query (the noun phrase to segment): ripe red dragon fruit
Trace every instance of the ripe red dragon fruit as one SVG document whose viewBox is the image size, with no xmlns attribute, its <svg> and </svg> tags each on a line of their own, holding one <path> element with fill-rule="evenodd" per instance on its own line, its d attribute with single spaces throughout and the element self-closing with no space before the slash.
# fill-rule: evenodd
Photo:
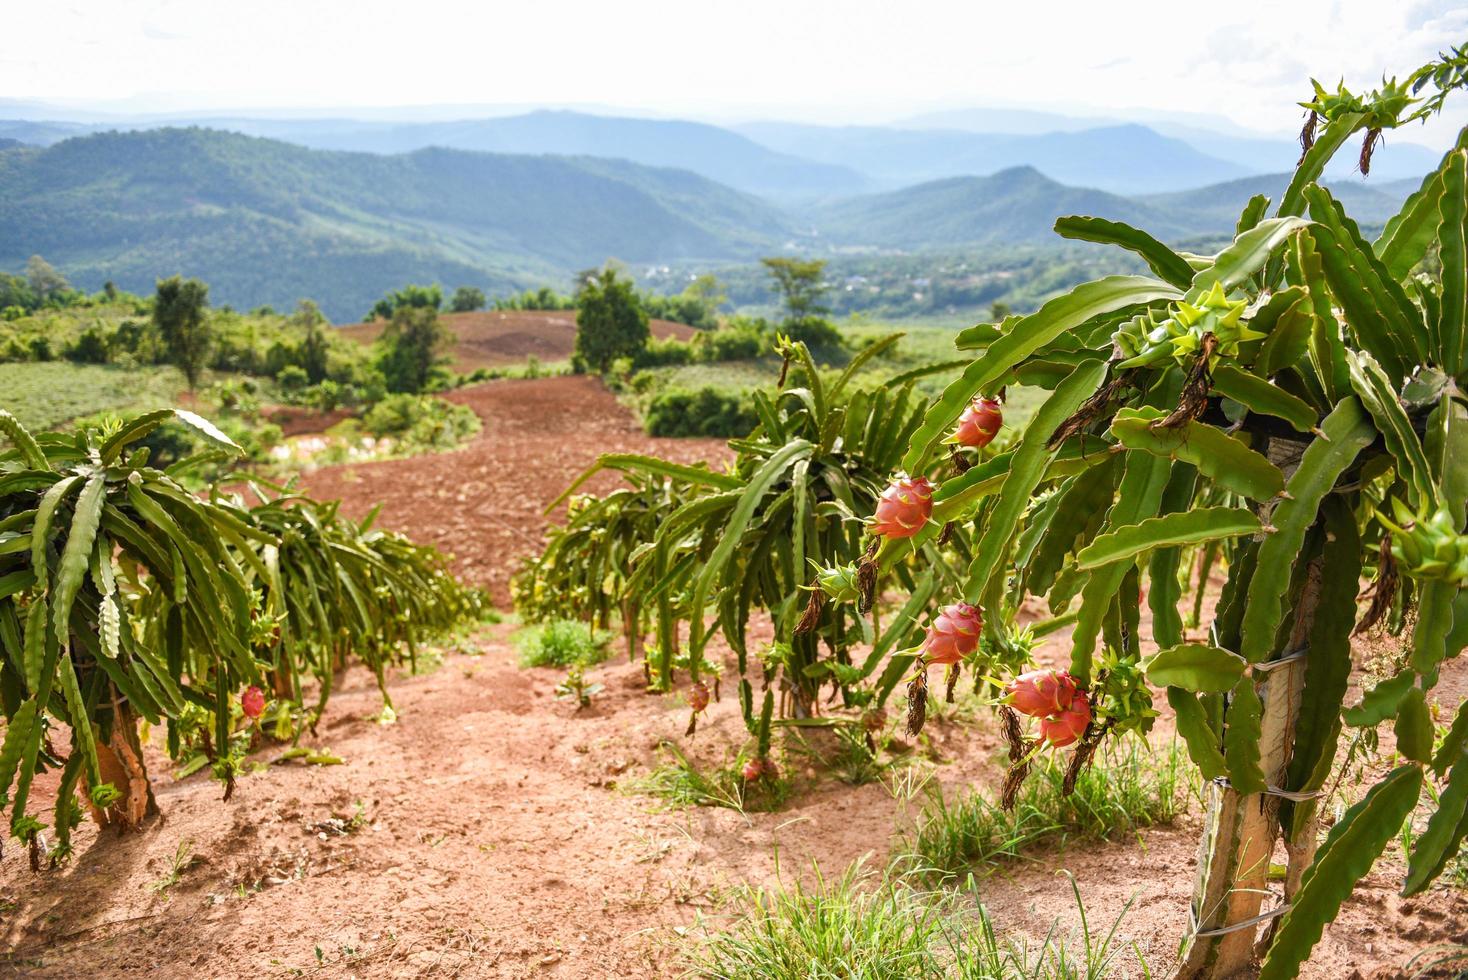
<svg viewBox="0 0 1468 980">
<path fill-rule="evenodd" d="M 930 519 L 933 506 L 933 487 L 925 477 L 910 478 L 900 475 L 880 495 L 874 514 L 868 524 L 868 529 L 872 534 L 892 538 L 909 538 L 917 534 Z"/>
<path fill-rule="evenodd" d="M 263 713 L 266 701 L 264 693 L 258 686 L 251 685 L 247 687 L 241 696 L 241 706 L 244 714 L 253 721 L 259 719 Z"/>
<path fill-rule="evenodd" d="M 938 615 L 928 630 L 923 646 L 926 663 L 945 665 L 957 663 L 977 648 L 983 622 L 981 609 L 963 601 L 945 607 Z"/>
<path fill-rule="evenodd" d="M 780 774 L 779 766 L 770 758 L 760 760 L 762 774 L 764 778 L 774 780 L 778 778 Z"/>
<path fill-rule="evenodd" d="M 957 427 L 949 438 L 950 442 L 972 448 L 984 448 L 996 437 L 1003 420 L 1001 405 L 996 399 L 981 397 L 973 400 L 960 416 Z"/>
<path fill-rule="evenodd" d="M 1006 702 L 1022 713 L 1043 719 L 1067 710 L 1077 695 L 1077 684 L 1070 674 L 1052 669 L 1043 669 L 1028 672 L 1017 677 L 1006 688 Z"/>
<path fill-rule="evenodd" d="M 695 714 L 704 711 L 710 702 L 710 693 L 707 684 L 702 681 L 697 681 L 690 687 L 689 698 L 690 705 Z"/>
<path fill-rule="evenodd" d="M 1042 719 L 1039 725 L 1041 737 L 1052 746 L 1061 747 L 1070 745 L 1078 740 L 1085 732 L 1092 718 L 1092 714 L 1088 699 L 1084 693 L 1076 692 L 1068 708 L 1052 717 Z"/>
<path fill-rule="evenodd" d="M 764 770 L 764 765 L 761 759 L 752 757 L 742 764 L 741 774 L 745 782 L 754 782 L 759 780 L 763 774 Z"/>
</svg>

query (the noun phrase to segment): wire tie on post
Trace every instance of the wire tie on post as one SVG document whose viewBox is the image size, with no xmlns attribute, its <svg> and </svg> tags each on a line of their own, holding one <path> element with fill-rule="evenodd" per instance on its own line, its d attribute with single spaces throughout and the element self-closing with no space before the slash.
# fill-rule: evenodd
<svg viewBox="0 0 1468 980">
<path fill-rule="evenodd" d="M 1300 661 L 1308 655 L 1309 647 L 1304 647 L 1274 660 L 1250 665 L 1250 670 L 1255 673 L 1266 672 Z"/>
<path fill-rule="evenodd" d="M 1268 783 L 1262 795 L 1271 795 L 1295 802 L 1304 802 L 1328 795 L 1322 790 L 1300 792 L 1287 790 Z M 1226 776 L 1220 776 L 1211 781 L 1215 784 L 1223 788 L 1233 788 L 1231 783 Z"/>
<path fill-rule="evenodd" d="M 1278 917 L 1286 913 L 1293 907 L 1289 904 L 1282 904 L 1273 909 L 1237 923 L 1216 929 L 1206 930 L 1199 930 L 1196 914 L 1190 906 L 1190 921 L 1194 938 L 1208 938 L 1220 936 L 1246 929 Z"/>
</svg>

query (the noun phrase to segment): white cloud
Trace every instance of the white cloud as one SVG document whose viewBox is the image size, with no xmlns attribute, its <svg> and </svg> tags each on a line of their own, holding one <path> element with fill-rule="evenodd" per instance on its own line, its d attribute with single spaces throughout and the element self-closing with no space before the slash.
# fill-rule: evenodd
<svg viewBox="0 0 1468 980">
<path fill-rule="evenodd" d="M 32 2 L 10 11 L 0 45 L 0 91 L 15 99 L 129 100 L 126 108 L 333 107 L 437 104 L 593 104 L 708 117 L 788 116 L 872 121 L 931 108 L 977 105 L 1027 105 L 1074 111 L 1142 108 L 1223 116 L 1251 127 L 1280 132 L 1295 129 L 1309 75 L 1369 85 L 1384 73 L 1405 73 L 1446 45 L 1468 40 L 1468 8 L 1456 0 L 1386 4 L 1375 0 L 1238 0 L 1227 7 L 1164 0 L 1033 2 L 978 0 L 739 0 L 622 0 L 463 3 L 459 0 L 88 0 L 65 6 Z M 1468 119 L 1468 104 L 1459 104 L 1457 125 Z"/>
</svg>

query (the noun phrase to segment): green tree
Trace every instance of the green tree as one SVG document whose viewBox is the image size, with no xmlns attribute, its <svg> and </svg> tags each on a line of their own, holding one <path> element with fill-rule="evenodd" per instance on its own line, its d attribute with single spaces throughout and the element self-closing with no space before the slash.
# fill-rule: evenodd
<svg viewBox="0 0 1468 980">
<path fill-rule="evenodd" d="M 805 260 L 787 257 L 774 257 L 761 260 L 774 281 L 774 288 L 780 296 L 787 315 L 779 329 L 793 340 L 802 342 L 811 348 L 827 350 L 843 346 L 840 334 L 826 317 L 830 310 L 823 302 L 829 286 L 824 279 L 825 260 Z"/>
<path fill-rule="evenodd" d="M 25 277 L 0 272 L 0 309 L 14 307 L 27 311 L 35 309 L 39 302 Z"/>
<path fill-rule="evenodd" d="M 26 275 L 31 289 L 43 303 L 70 290 L 70 285 L 65 277 L 40 255 L 32 255 L 26 265 Z"/>
<path fill-rule="evenodd" d="M 442 288 L 436 284 L 429 286 L 409 284 L 400 289 L 390 292 L 376 303 L 365 319 L 369 321 L 376 319 L 391 319 L 398 309 L 406 307 L 411 308 L 441 310 L 443 303 Z"/>
<path fill-rule="evenodd" d="M 444 353 L 455 337 L 442 323 L 435 308 L 405 305 L 397 309 L 379 341 L 380 348 L 377 365 L 386 380 L 388 390 L 397 393 L 422 393 L 446 360 Z"/>
<path fill-rule="evenodd" d="M 157 281 L 153 319 L 164 345 L 169 361 L 179 368 L 186 378 L 190 391 L 194 391 L 207 362 L 213 338 L 208 318 L 208 286 L 196 278 L 185 280 L 177 276 Z"/>
<path fill-rule="evenodd" d="M 308 299 L 300 301 L 292 320 L 293 325 L 299 328 L 303 334 L 299 347 L 299 362 L 313 384 L 319 383 L 327 376 L 329 343 L 326 331 L 326 319 L 314 301 Z"/>
<path fill-rule="evenodd" d="M 608 267 L 581 274 L 577 297 L 577 332 L 574 351 L 576 360 L 603 374 L 615 359 L 622 357 L 634 357 L 645 349 L 650 336 L 647 316 L 630 280 L 619 277 L 615 269 Z"/>
<path fill-rule="evenodd" d="M 477 287 L 461 286 L 454 293 L 450 303 L 451 312 L 468 312 L 483 309 L 487 302 L 484 292 Z"/>
</svg>

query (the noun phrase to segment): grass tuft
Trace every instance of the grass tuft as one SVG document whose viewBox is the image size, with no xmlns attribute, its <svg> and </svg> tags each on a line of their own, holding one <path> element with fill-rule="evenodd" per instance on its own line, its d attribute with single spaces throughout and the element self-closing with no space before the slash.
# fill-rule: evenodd
<svg viewBox="0 0 1468 980">
<path fill-rule="evenodd" d="M 522 629 L 516 636 L 520 667 L 569 667 L 577 665 L 586 666 L 607 660 L 610 634 L 605 631 L 597 630 L 582 622 L 561 619 Z"/>
<path fill-rule="evenodd" d="M 698 806 L 722 807 L 740 812 L 766 812 L 781 809 L 793 791 L 790 781 L 782 776 L 765 776 L 753 783 L 746 782 L 739 773 L 742 760 L 736 759 L 727 766 L 704 772 L 684 752 L 671 742 L 664 742 L 662 746 L 668 761 L 653 768 L 646 776 L 627 781 L 624 785 L 629 791 L 659 799 L 669 810 Z"/>
<path fill-rule="evenodd" d="M 1133 945 L 1121 943 L 1117 932 L 1130 903 L 1104 932 L 1092 933 L 1079 891 L 1073 882 L 1081 926 L 1069 937 L 1061 936 L 1057 923 L 1038 945 L 1022 937 L 1002 937 L 982 904 L 969 905 L 959 893 L 916 889 L 911 878 L 876 876 L 857 863 L 836 880 L 826 881 L 816 868 L 814 883 L 745 890 L 736 897 L 736 919 L 729 930 L 708 932 L 703 942 L 685 954 L 689 975 L 717 980 L 836 980 L 892 980 L 911 977 L 947 977 L 963 980 L 1004 980 L 1023 978 L 1099 980 L 1119 969 L 1118 957 L 1131 948 L 1144 975 L 1147 966 Z"/>
<path fill-rule="evenodd" d="M 976 789 L 951 802 L 937 789 L 929 789 L 929 800 L 912 831 L 906 834 L 896 864 L 904 870 L 949 879 L 973 870 L 987 870 L 1001 862 L 1019 858 L 1025 849 L 1053 841 L 1104 840 L 1135 834 L 1145 827 L 1169 823 L 1185 811 L 1189 796 L 1197 792 L 1196 777 L 1184 751 L 1175 742 L 1157 751 L 1135 740 L 1127 740 L 1124 748 L 1113 744 L 1102 750 L 1080 777 L 1071 796 L 1062 795 L 1063 767 L 1051 753 L 1038 762 L 1011 811 L 1003 811 L 996 801 Z"/>
</svg>

